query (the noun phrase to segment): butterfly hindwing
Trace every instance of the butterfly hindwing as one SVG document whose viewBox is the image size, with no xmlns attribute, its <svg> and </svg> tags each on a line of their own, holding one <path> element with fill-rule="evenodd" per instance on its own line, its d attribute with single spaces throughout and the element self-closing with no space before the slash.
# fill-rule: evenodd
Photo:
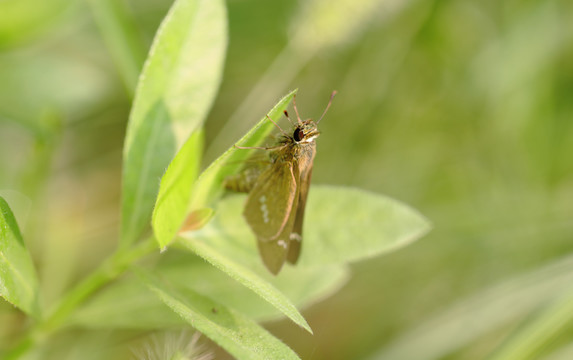
<svg viewBox="0 0 573 360">
<path fill-rule="evenodd" d="M 301 178 L 299 189 L 299 193 L 296 210 L 296 215 L 295 215 L 292 229 L 289 235 L 289 249 L 287 257 L 288 262 L 292 264 L 296 263 L 300 254 L 302 242 L 302 236 L 303 222 L 306 203 L 309 188 L 309 184 L 312 172 L 311 168 L 307 173 L 305 179 Z"/>
<path fill-rule="evenodd" d="M 313 163 L 316 151 L 314 144 L 307 148 L 308 153 L 307 154 L 306 161 L 299 163 L 300 175 L 300 179 L 298 185 L 299 192 L 294 223 L 289 237 L 290 243 L 287 258 L 288 262 L 292 264 L 296 263 L 299 257 L 302 243 L 303 225 L 304 216 L 307 198 L 311 180 Z"/>
<path fill-rule="evenodd" d="M 287 221 L 286 225 L 279 235 L 274 240 L 268 241 L 264 241 L 259 238 L 258 237 L 257 242 L 260 254 L 266 267 L 275 275 L 279 272 L 286 260 L 289 252 L 289 247 L 292 242 L 289 242 L 289 238 L 295 218 L 295 211 L 294 207 Z"/>
</svg>

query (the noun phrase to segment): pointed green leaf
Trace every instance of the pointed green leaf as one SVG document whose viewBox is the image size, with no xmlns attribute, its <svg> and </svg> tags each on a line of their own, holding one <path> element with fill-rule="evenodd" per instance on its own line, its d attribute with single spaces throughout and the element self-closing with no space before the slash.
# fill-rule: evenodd
<svg viewBox="0 0 573 360">
<path fill-rule="evenodd" d="M 192 186 L 197 177 L 199 169 L 203 143 L 203 131 L 195 131 L 183 146 L 171 163 L 161 180 L 160 188 L 156 204 L 155 205 L 152 218 L 152 224 L 155 237 L 162 249 L 170 243 L 181 226 L 187 214 L 191 193 Z"/>
<path fill-rule="evenodd" d="M 225 178 L 235 173 L 244 165 L 244 161 L 250 156 L 253 150 L 238 149 L 232 146 L 209 166 L 200 176 L 193 190 L 192 208 L 195 209 L 209 206 L 214 199 L 223 191 L 222 184 Z M 268 136 L 274 128 L 274 124 L 268 120 L 266 116 L 235 144 L 245 147 L 260 145 Z M 283 112 L 291 101 L 297 90 L 293 90 L 279 101 L 267 115 L 275 122 L 282 116 Z"/>
<path fill-rule="evenodd" d="M 208 337 L 238 359 L 300 359 L 297 355 L 287 346 L 253 321 L 238 313 L 198 293 L 187 292 L 184 296 L 174 291 L 149 273 L 140 270 L 136 272 L 140 278 L 170 309 L 176 313 L 188 323 Z"/>
<path fill-rule="evenodd" d="M 37 316 L 39 312 L 38 299 L 38 282 L 32 260 L 23 241 L 18 225 L 8 204 L 1 196 L 0 198 L 0 295 L 9 302 L 23 311 L 30 315 Z"/>
<path fill-rule="evenodd" d="M 208 296 L 257 320 L 266 321 L 285 317 L 283 313 L 260 296 L 229 276 L 203 261 L 190 261 L 185 257 L 178 261 L 161 267 L 162 272 L 178 289 L 191 288 Z M 281 272 L 280 276 L 274 276 L 261 266 L 259 276 L 270 283 L 290 300 L 299 309 L 303 309 L 326 298 L 335 293 L 345 284 L 349 277 L 350 272 L 347 266 L 333 266 L 308 268 L 296 267 L 285 267 Z"/>
<path fill-rule="evenodd" d="M 126 246 L 133 242 L 149 223 L 154 202 L 158 192 L 159 179 L 179 148 L 192 132 L 200 128 L 214 100 L 221 78 L 227 39 L 227 28 L 224 0 L 176 0 L 158 31 L 139 81 L 125 139 L 124 154 L 121 245 Z"/>
<path fill-rule="evenodd" d="M 296 266 L 311 266 L 333 264 L 343 264 L 369 258 L 398 249 L 422 237 L 430 228 L 429 222 L 415 210 L 400 202 L 381 195 L 357 189 L 331 186 L 311 186 L 306 210 L 301 258 Z M 257 253 L 254 236 L 241 216 L 245 196 L 239 195 L 226 198 L 220 202 L 216 210 L 216 216 L 206 227 L 192 234 L 193 238 L 200 238 L 228 256 L 246 262 L 255 259 Z M 261 263 L 256 258 L 255 263 Z"/>
<path fill-rule="evenodd" d="M 181 239 L 181 243 L 189 249 L 210 263 L 260 296 L 275 307 L 294 322 L 306 330 L 312 333 L 310 326 L 289 299 L 285 296 L 270 283 L 262 278 L 247 267 L 243 266 L 217 251 L 207 243 L 197 239 Z"/>
<path fill-rule="evenodd" d="M 252 291 L 200 258 L 187 252 L 183 253 L 173 249 L 164 254 L 168 257 L 153 271 L 169 282 L 178 292 L 184 295 L 189 291 L 198 292 L 257 321 L 263 321 L 283 318 L 284 314 Z M 138 281 L 129 276 L 104 289 L 78 311 L 72 320 L 72 324 L 90 328 L 152 329 L 165 328 L 181 325 L 183 321 L 164 306 L 158 298 L 152 294 Z M 346 267 L 336 266 L 310 268 L 290 267 L 284 269 L 278 277 L 267 274 L 267 280 L 283 293 L 299 308 L 305 308 L 328 297 L 340 289 L 346 282 L 349 276 L 349 271 Z M 261 267 L 262 275 L 267 271 Z"/>
<path fill-rule="evenodd" d="M 320 185 L 310 189 L 305 221 L 303 250 L 299 262 L 300 266 L 355 262 L 396 250 L 417 240 L 426 234 L 432 226 L 420 213 L 403 203 L 382 195 L 354 188 L 328 186 Z"/>
</svg>

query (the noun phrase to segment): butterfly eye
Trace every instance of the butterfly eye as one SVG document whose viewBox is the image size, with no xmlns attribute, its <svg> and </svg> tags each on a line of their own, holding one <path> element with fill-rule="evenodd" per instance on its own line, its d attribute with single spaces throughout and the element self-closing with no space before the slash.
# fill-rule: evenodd
<svg viewBox="0 0 573 360">
<path fill-rule="evenodd" d="M 299 128 L 297 127 L 294 132 L 293 135 L 293 137 L 296 142 L 300 142 L 304 136 L 304 135 L 303 131 Z"/>
</svg>

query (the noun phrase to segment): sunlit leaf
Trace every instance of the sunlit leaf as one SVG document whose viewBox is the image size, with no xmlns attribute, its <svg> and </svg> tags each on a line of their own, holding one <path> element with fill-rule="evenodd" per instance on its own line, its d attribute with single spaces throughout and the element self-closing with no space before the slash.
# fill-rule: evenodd
<svg viewBox="0 0 573 360">
<path fill-rule="evenodd" d="M 209 166 L 200 176 L 193 190 L 192 207 L 193 209 L 209 206 L 212 201 L 223 191 L 222 184 L 226 177 L 237 172 L 244 165 L 244 161 L 250 156 L 253 150 L 238 149 L 232 146 Z M 235 144 L 245 147 L 260 145 L 274 128 L 274 124 L 268 120 L 266 116 Z M 282 116 L 283 112 L 291 101 L 297 90 L 294 90 L 281 99 L 269 112 L 267 115 L 276 122 Z"/>
<path fill-rule="evenodd" d="M 158 192 L 159 179 L 177 151 L 192 132 L 199 129 L 211 106 L 220 82 L 227 40 L 225 5 L 222 0 L 177 0 L 160 26 L 138 84 L 125 140 L 124 155 L 121 245 L 126 246 L 133 242 L 147 225 L 151 216 L 153 204 Z"/>
<path fill-rule="evenodd" d="M 18 225 L 8 204 L 1 196 L 0 198 L 0 296 L 18 308 L 31 315 L 37 316 L 39 312 L 38 297 L 38 282 L 35 270 L 29 253 L 23 241 Z"/>
<path fill-rule="evenodd" d="M 373 257 L 405 246 L 418 239 L 428 232 L 430 228 L 429 222 L 415 210 L 402 203 L 378 194 L 351 188 L 327 186 L 311 186 L 306 210 L 301 258 L 296 266 L 312 266 L 332 264 L 343 264 Z M 245 200 L 244 196 L 234 196 L 221 201 L 214 218 L 205 228 L 193 233 L 193 237 L 201 238 L 229 256 L 245 262 L 257 255 L 254 237 L 241 215 Z"/>
<path fill-rule="evenodd" d="M 310 189 L 305 222 L 303 251 L 299 262 L 300 266 L 311 265 L 353 262 L 373 257 L 396 250 L 417 240 L 426 234 L 432 226 L 420 213 L 403 203 L 388 197 L 359 189 L 329 186 L 317 186 Z"/>
<path fill-rule="evenodd" d="M 202 131 L 195 131 L 191 137 L 186 142 L 170 164 L 162 178 L 159 192 L 152 216 L 152 224 L 155 237 L 161 248 L 167 246 L 181 226 L 186 216 L 191 194 L 192 185 L 198 175 L 200 164 L 200 155 L 202 152 L 203 140 Z"/>
<path fill-rule="evenodd" d="M 239 282 L 232 279 L 227 275 L 209 264 L 202 261 L 198 261 L 191 263 L 184 258 L 175 263 L 167 264 L 162 268 L 163 272 L 177 288 L 192 288 L 201 293 L 216 299 L 225 305 L 258 320 L 271 320 L 285 317 L 281 311 Z M 279 276 L 274 276 L 261 266 L 259 275 L 282 293 L 299 309 L 303 309 L 328 297 L 338 291 L 348 280 L 350 271 L 344 266 L 313 267 L 309 268 L 293 267 L 284 268 Z"/>
<path fill-rule="evenodd" d="M 169 309 L 165 308 L 159 299 L 148 291 L 142 284 L 131 277 L 126 277 L 103 290 L 74 316 L 73 324 L 90 328 L 121 328 L 128 329 L 139 328 L 144 329 L 165 328 L 183 324 L 182 319 L 172 313 Z M 196 256 L 187 253 L 181 254 L 177 251 L 176 258 L 169 257 L 153 271 L 170 282 L 175 290 L 185 295 L 187 291 L 198 292 L 223 304 L 255 320 L 262 321 L 283 318 L 284 314 L 245 286 Z M 298 308 L 302 309 L 327 297 L 339 290 L 349 277 L 349 272 L 346 267 L 331 266 L 312 268 L 290 267 L 284 269 L 278 277 L 269 274 L 261 267 L 261 275 L 289 298 Z M 170 250 L 166 255 L 172 255 L 174 250 Z"/>
<path fill-rule="evenodd" d="M 190 215 L 188 211 L 201 212 L 207 210 L 206 206 L 223 191 L 222 182 L 227 176 L 234 173 L 244 165 L 244 160 L 251 154 L 252 150 L 238 149 L 233 146 L 207 168 L 201 175 L 197 183 L 193 185 L 199 164 L 198 154 L 202 144 L 196 143 L 185 145 L 190 147 L 179 152 L 163 177 L 157 203 L 153 215 L 153 222 L 154 232 L 161 247 L 167 246 L 181 225 L 184 218 Z M 266 117 L 237 143 L 243 146 L 256 146 L 265 140 L 275 126 Z M 291 100 L 296 91 L 293 91 L 278 102 L 268 115 L 276 121 L 281 116 L 283 111 Z M 189 199 L 191 195 L 191 205 L 189 206 Z"/>
<path fill-rule="evenodd" d="M 252 270 L 234 261 L 230 258 L 218 252 L 207 243 L 196 239 L 181 239 L 181 243 L 189 249 L 210 263 L 260 296 L 275 307 L 298 325 L 312 333 L 310 326 L 289 299 L 279 291 L 270 283 L 262 278 Z"/>
<path fill-rule="evenodd" d="M 297 355 L 287 346 L 253 321 L 241 314 L 197 293 L 187 292 L 184 296 L 167 287 L 163 282 L 146 272 L 138 271 L 139 278 L 169 307 L 189 324 L 201 332 L 238 359 L 300 359 Z"/>
</svg>

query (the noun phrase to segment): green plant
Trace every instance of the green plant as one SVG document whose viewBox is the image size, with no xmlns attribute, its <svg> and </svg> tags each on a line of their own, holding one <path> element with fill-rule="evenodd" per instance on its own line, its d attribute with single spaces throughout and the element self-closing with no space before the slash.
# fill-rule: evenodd
<svg viewBox="0 0 573 360">
<path fill-rule="evenodd" d="M 13 346 L 3 354 L 4 358 L 17 358 L 34 351 L 41 352 L 53 335 L 69 327 L 149 330 L 177 326 L 193 326 L 237 358 L 260 359 L 299 358 L 291 349 L 256 322 L 285 316 L 312 334 L 311 328 L 298 309 L 329 295 L 341 287 L 349 276 L 348 264 L 392 251 L 417 239 L 428 231 L 430 225 L 420 214 L 401 203 L 373 193 L 345 187 L 313 186 L 308 201 L 304 249 L 298 266 L 286 269 L 276 278 L 267 273 L 260 263 L 253 238 L 240 215 L 244 196 L 232 196 L 221 199 L 223 180 L 241 167 L 249 152 L 231 147 L 202 172 L 203 124 L 215 98 L 221 78 L 227 40 L 225 5 L 223 1 L 177 0 L 158 31 L 136 88 L 123 150 L 122 221 L 117 250 L 105 261 L 47 309 L 40 306 L 40 284 L 15 219 L 7 203 L 0 198 L 0 295 L 30 317 L 30 323 Z M 273 129 L 273 124 L 264 118 L 236 143 L 246 146 L 260 145 Z M 295 95 L 294 90 L 280 100 L 267 115 L 276 122 Z M 194 220 L 189 231 L 181 233 L 180 228 L 187 219 Z M 122 62 L 127 69 L 137 68 L 137 60 Z M 93 6 L 105 12 L 105 6 L 94 2 Z M 125 76 L 128 90 L 133 76 Z M 149 235 L 150 223 L 154 234 Z"/>
</svg>

